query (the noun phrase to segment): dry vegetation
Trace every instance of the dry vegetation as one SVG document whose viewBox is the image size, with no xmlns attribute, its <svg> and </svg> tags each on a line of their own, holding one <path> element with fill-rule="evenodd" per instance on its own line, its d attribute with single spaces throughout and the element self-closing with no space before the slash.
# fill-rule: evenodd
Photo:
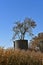
<svg viewBox="0 0 43 65">
<path fill-rule="evenodd" d="M 42 53 L 38 51 L 39 52 L 32 51 L 26 50 L 28 51 L 22 50 L 17 49 L 19 50 L 15 49 L 17 50 L 13 49 L 9 48 L 11 49 L 6 49 L 6 50 L 2 48 L 0 48 L 0 65 L 43 65 L 43 53 Z"/>
</svg>

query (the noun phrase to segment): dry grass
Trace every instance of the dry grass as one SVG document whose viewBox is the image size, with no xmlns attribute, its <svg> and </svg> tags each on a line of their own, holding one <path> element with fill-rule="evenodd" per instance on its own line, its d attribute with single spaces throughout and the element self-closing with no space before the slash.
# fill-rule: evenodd
<svg viewBox="0 0 43 65">
<path fill-rule="evenodd" d="M 13 49 L 9 48 L 11 49 L 6 49 L 6 50 L 2 48 L 0 48 L 0 65 L 43 65 L 43 53 L 39 52 L 32 51 L 26 50 L 28 51 L 22 50 L 17 49 L 19 50 L 15 49 L 17 50 Z"/>
</svg>

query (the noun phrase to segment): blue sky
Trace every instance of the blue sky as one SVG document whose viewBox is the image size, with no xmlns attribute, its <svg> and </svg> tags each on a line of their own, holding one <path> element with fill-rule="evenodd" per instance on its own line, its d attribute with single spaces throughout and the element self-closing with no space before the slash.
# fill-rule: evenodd
<svg viewBox="0 0 43 65">
<path fill-rule="evenodd" d="M 35 20 L 36 24 L 37 24 L 36 28 L 35 28 L 33 33 L 36 35 L 40 32 L 43 32 L 43 0 L 0 0 L 0 46 L 3 47 L 8 48 L 9 47 L 13 47 L 13 43 L 11 39 L 12 39 L 13 33 L 12 29 L 13 25 L 13 24 L 16 20 L 20 20 L 21 21 L 26 17 L 33 18 L 31 19 Z"/>
</svg>

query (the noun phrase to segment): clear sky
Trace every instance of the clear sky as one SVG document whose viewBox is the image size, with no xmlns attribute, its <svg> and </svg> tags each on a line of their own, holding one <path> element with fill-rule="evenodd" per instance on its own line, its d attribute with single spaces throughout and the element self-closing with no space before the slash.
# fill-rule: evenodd
<svg viewBox="0 0 43 65">
<path fill-rule="evenodd" d="M 21 21 L 26 17 L 33 18 L 31 19 L 35 20 L 36 24 L 37 24 L 36 28 L 35 28 L 33 33 L 36 35 L 40 32 L 43 32 L 43 0 L 0 0 L 0 46 L 2 47 L 9 48 L 7 47 L 12 47 L 13 45 L 13 43 L 11 39 L 12 39 L 13 33 L 12 29 L 13 25 L 13 24 L 16 20 L 20 20 Z"/>
</svg>

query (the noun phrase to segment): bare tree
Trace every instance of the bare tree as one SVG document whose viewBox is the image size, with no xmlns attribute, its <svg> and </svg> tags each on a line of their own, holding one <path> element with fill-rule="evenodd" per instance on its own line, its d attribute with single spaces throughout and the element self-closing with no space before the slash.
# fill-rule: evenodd
<svg viewBox="0 0 43 65">
<path fill-rule="evenodd" d="M 19 39 L 24 40 L 26 35 L 29 34 L 31 37 L 33 35 L 32 31 L 33 27 L 34 29 L 36 25 L 35 21 L 29 18 L 25 18 L 23 22 L 17 21 L 14 25 L 13 29 L 14 33 L 13 38 L 14 39 L 18 36 Z"/>
</svg>

